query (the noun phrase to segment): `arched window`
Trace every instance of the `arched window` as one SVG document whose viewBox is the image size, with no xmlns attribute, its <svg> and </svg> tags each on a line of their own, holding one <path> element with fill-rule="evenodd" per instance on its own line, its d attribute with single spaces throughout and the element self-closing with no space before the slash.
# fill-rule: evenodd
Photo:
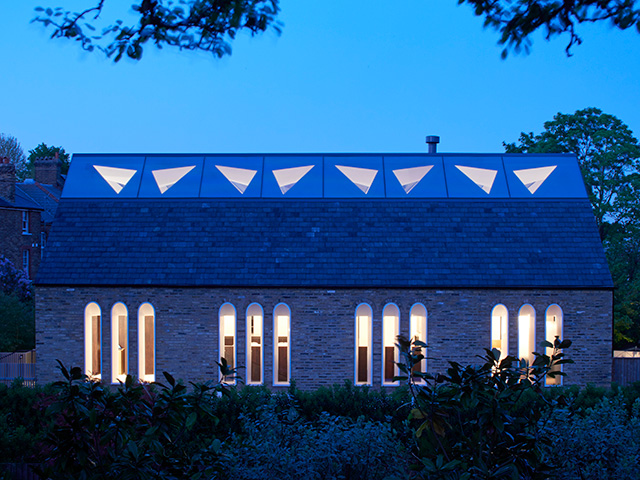
<svg viewBox="0 0 640 480">
<path fill-rule="evenodd" d="M 97 303 L 91 302 L 86 306 L 84 311 L 85 319 L 85 371 L 86 375 L 93 379 L 97 380 L 101 379 L 101 309 Z"/>
<path fill-rule="evenodd" d="M 546 315 L 545 336 L 547 341 L 553 344 L 557 337 L 562 342 L 563 334 L 563 313 L 561 308 L 556 303 L 547 307 Z M 556 376 L 547 376 L 546 381 L 547 385 L 562 385 L 562 378 L 561 374 Z M 558 365 L 553 368 L 552 371 L 562 371 L 562 365 Z M 547 355 L 551 356 L 553 352 L 553 348 L 547 347 Z"/>
<path fill-rule="evenodd" d="M 278 304 L 274 310 L 274 384 L 279 385 L 288 385 L 290 381 L 290 324 L 291 316 L 289 307 L 285 304 Z"/>
<path fill-rule="evenodd" d="M 500 350 L 500 361 L 508 355 L 509 348 L 508 339 L 508 312 L 506 306 L 499 304 L 492 309 L 491 332 L 491 348 Z"/>
<path fill-rule="evenodd" d="M 534 361 L 533 352 L 535 349 L 535 320 L 536 315 L 534 309 L 531 305 L 527 304 L 520 308 L 518 316 L 518 355 L 520 359 L 524 359 L 530 364 Z"/>
<path fill-rule="evenodd" d="M 355 383 L 358 385 L 370 385 L 372 382 L 371 369 L 372 357 L 372 310 L 370 306 L 366 304 L 361 304 L 356 308 L 355 317 L 355 334 L 356 338 L 355 351 Z"/>
<path fill-rule="evenodd" d="M 264 316 L 262 307 L 258 303 L 253 303 L 247 308 L 246 317 L 247 325 L 246 329 L 247 333 L 247 384 L 253 384 L 255 385 L 263 383 L 263 322 Z"/>
<path fill-rule="evenodd" d="M 382 340 L 383 354 L 383 368 L 382 385 L 396 385 L 399 383 L 393 381 L 393 377 L 397 376 L 398 372 L 396 363 L 397 359 L 396 337 L 399 333 L 399 323 L 400 319 L 398 307 L 394 304 L 388 304 L 384 307 L 383 314 L 383 336 Z"/>
<path fill-rule="evenodd" d="M 410 311 L 410 333 L 412 341 L 419 341 L 427 344 L 427 312 L 426 307 L 422 304 L 418 303 L 413 305 Z M 424 347 L 416 347 L 414 354 L 415 353 L 420 353 L 426 358 L 413 367 L 413 371 L 426 372 L 426 365 L 427 349 Z"/>
<path fill-rule="evenodd" d="M 146 382 L 155 382 L 155 362 L 156 358 L 155 351 L 155 311 L 153 306 L 149 303 L 144 303 L 139 307 L 138 314 L 138 332 L 139 354 L 139 379 Z"/>
<path fill-rule="evenodd" d="M 111 314 L 111 338 L 112 366 L 112 383 L 120 382 L 124 382 L 128 373 L 128 311 L 126 307 L 123 303 L 119 302 L 112 307 Z"/>
<path fill-rule="evenodd" d="M 230 369 L 234 369 L 236 365 L 236 311 L 234 306 L 229 303 L 225 303 L 220 307 L 219 314 L 219 339 L 220 343 L 219 347 L 220 355 L 220 359 L 224 358 Z M 235 384 L 235 379 L 231 378 L 226 379 L 222 377 L 222 381 L 228 384 Z"/>
</svg>

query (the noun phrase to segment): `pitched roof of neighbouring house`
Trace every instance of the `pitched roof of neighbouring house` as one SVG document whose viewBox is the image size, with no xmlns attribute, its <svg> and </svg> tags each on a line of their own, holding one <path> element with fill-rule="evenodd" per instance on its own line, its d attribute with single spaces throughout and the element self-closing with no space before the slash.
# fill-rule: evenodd
<svg viewBox="0 0 640 480">
<path fill-rule="evenodd" d="M 611 288 L 612 283 L 594 219 L 574 156 L 463 156 L 447 155 L 379 156 L 317 155 L 319 161 L 307 156 L 290 156 L 300 164 L 277 162 L 269 156 L 259 156 L 261 163 L 250 156 L 241 156 L 235 165 L 222 156 L 205 156 L 195 177 L 186 178 L 195 169 L 169 156 L 159 164 L 144 158 L 117 156 L 110 165 L 103 157 L 85 156 L 77 164 L 75 156 L 36 283 L 43 285 L 98 285 L 332 287 Z M 316 174 L 302 190 L 299 183 L 317 167 Z M 107 189 L 90 186 L 81 194 L 89 181 L 102 181 Z M 182 198 L 170 197 L 171 192 L 181 192 Z M 253 175 L 239 170 L 255 170 Z M 480 170 L 497 170 L 489 174 Z"/>
<path fill-rule="evenodd" d="M 16 192 L 22 192 L 23 195 L 27 196 L 44 210 L 42 214 L 42 220 L 46 223 L 51 223 L 55 217 L 55 214 L 60 200 L 61 190 L 50 185 L 42 184 L 31 179 L 28 179 L 23 182 L 16 184 Z"/>
</svg>

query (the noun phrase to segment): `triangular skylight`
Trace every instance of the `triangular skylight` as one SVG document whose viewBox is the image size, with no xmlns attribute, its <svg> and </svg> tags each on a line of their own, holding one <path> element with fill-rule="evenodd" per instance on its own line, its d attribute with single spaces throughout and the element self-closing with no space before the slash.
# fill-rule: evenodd
<svg viewBox="0 0 640 480">
<path fill-rule="evenodd" d="M 422 179 L 433 167 L 433 165 L 428 165 L 424 166 L 420 166 L 402 169 L 392 170 L 407 195 L 410 192 Z"/>
<path fill-rule="evenodd" d="M 488 194 L 490 194 L 495 178 L 497 174 L 497 170 L 486 169 L 473 167 L 455 165 L 458 169 L 484 191 Z"/>
<path fill-rule="evenodd" d="M 251 182 L 257 172 L 256 170 L 245 169 L 241 168 L 215 165 L 216 167 L 235 188 L 242 194 L 243 194 Z"/>
<path fill-rule="evenodd" d="M 93 165 L 94 167 L 102 177 L 113 189 L 118 195 L 135 174 L 137 170 L 103 166 Z"/>
<path fill-rule="evenodd" d="M 315 166 L 310 164 L 309 166 L 305 166 L 274 170 L 272 172 L 283 195 L 285 194 Z"/>
<path fill-rule="evenodd" d="M 161 194 L 163 194 L 180 180 L 196 166 L 189 166 L 157 170 L 153 170 L 152 173 L 154 177 Z"/>
<path fill-rule="evenodd" d="M 339 170 L 362 191 L 367 194 L 379 170 L 363 168 L 335 165 L 338 170 Z"/>
<path fill-rule="evenodd" d="M 514 173 L 530 192 L 533 195 L 540 186 L 541 186 L 551 173 L 555 170 L 556 166 L 541 167 L 519 170 L 514 170 Z"/>
</svg>

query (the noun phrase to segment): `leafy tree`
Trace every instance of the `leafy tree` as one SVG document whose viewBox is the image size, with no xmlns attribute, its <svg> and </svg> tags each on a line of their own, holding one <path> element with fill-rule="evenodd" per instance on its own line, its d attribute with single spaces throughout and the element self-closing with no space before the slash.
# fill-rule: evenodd
<svg viewBox="0 0 640 480">
<path fill-rule="evenodd" d="M 15 166 L 18 179 L 25 179 L 27 172 L 26 158 L 23 150 L 18 140 L 13 136 L 0 133 L 0 157 L 8 157 Z"/>
<path fill-rule="evenodd" d="M 79 13 L 67 11 L 60 7 L 54 9 L 37 7 L 34 21 L 53 28 L 52 38 L 65 38 L 77 40 L 83 49 L 89 51 L 96 49 L 103 52 L 117 62 L 124 56 L 137 60 L 142 57 L 143 47 L 149 42 L 160 48 L 164 46 L 176 47 L 180 49 L 210 52 L 218 58 L 231 53 L 230 43 L 239 32 L 247 31 L 253 36 L 271 28 L 279 32 L 279 23 L 275 21 L 279 11 L 278 0 L 181 0 L 177 2 L 170 0 L 142 0 L 133 4 L 132 8 L 137 18 L 137 23 L 128 26 L 120 19 L 98 31 L 91 22 L 97 21 L 103 10 L 105 0 L 94 0 L 95 5 Z"/>
<path fill-rule="evenodd" d="M 627 125 L 613 115 L 605 114 L 597 108 L 587 108 L 571 114 L 557 113 L 552 121 L 545 122 L 543 132 L 537 135 L 522 132 L 517 143 L 503 143 L 507 153 L 573 153 L 577 156 L 602 239 L 606 237 L 607 229 L 613 224 L 623 224 L 628 222 L 628 212 L 633 211 L 632 203 L 637 203 L 638 198 L 629 191 L 632 179 L 640 173 L 640 145 Z"/>
<path fill-rule="evenodd" d="M 55 157 L 57 153 L 59 158 L 62 162 L 61 173 L 65 175 L 68 171 L 70 163 L 70 156 L 63 147 L 48 146 L 43 142 L 33 149 L 29 150 L 29 154 L 27 158 L 28 169 L 30 177 L 33 177 L 35 160 L 39 158 Z"/>
<path fill-rule="evenodd" d="M 59 7 L 55 9 L 36 7 L 37 15 L 33 20 L 53 29 L 52 38 L 67 38 L 77 40 L 86 51 L 100 50 L 117 62 L 125 55 L 136 60 L 141 59 L 144 44 L 150 41 L 158 47 L 171 46 L 181 49 L 206 51 L 220 57 L 231 53 L 230 41 L 241 31 L 247 31 L 254 36 L 271 28 L 280 33 L 280 24 L 277 20 L 280 0 L 140 0 L 131 6 L 139 20 L 128 27 L 120 19 L 98 30 L 93 24 L 103 12 L 105 0 L 94 0 L 94 5 L 77 14 Z M 495 28 L 501 35 L 499 43 L 506 46 L 501 55 L 505 58 L 509 49 L 528 52 L 531 44 L 530 36 L 540 29 L 545 30 L 547 39 L 564 34 L 570 35 L 566 49 L 568 56 L 573 46 L 583 42 L 577 32 L 577 26 L 586 23 L 608 23 L 622 30 L 635 26 L 640 32 L 640 9 L 636 9 L 634 0 L 458 0 L 458 4 L 469 4 L 478 16 L 484 17 L 485 26 Z"/>
<path fill-rule="evenodd" d="M 30 350 L 35 348 L 35 308 L 31 281 L 6 258 L 0 254 L 0 350 L 5 352 L 23 350 Z"/>
<path fill-rule="evenodd" d="M 552 121 L 545 122 L 543 132 L 537 135 L 522 132 L 517 143 L 504 143 L 507 153 L 573 153 L 577 156 L 605 249 L 616 289 L 614 295 L 614 346 L 620 348 L 640 343 L 640 145 L 627 125 L 613 115 L 605 114 L 597 108 L 589 108 L 570 114 L 557 113 Z"/>
<path fill-rule="evenodd" d="M 583 24 L 609 22 L 612 26 L 624 30 L 635 26 L 640 33 L 640 9 L 635 9 L 635 0 L 574 0 L 570 1 L 550 0 L 458 0 L 458 4 L 466 3 L 473 7 L 476 15 L 485 17 L 485 27 L 491 27 L 501 33 L 499 44 L 506 45 L 501 56 L 506 57 L 509 49 L 529 51 L 531 43 L 530 36 L 539 29 L 545 31 L 547 41 L 551 38 L 565 33 L 569 35 L 569 41 L 566 49 L 567 55 L 571 55 L 571 48 L 583 42 L 576 30 L 577 26 Z"/>
</svg>

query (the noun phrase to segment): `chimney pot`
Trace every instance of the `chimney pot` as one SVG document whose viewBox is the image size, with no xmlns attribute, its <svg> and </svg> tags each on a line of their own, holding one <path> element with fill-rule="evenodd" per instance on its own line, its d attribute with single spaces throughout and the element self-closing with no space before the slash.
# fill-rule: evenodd
<svg viewBox="0 0 640 480">
<path fill-rule="evenodd" d="M 428 153 L 436 153 L 437 151 L 437 145 L 440 141 L 440 137 L 439 136 L 429 135 L 431 136 L 426 136 L 426 142 L 428 145 Z"/>
</svg>

